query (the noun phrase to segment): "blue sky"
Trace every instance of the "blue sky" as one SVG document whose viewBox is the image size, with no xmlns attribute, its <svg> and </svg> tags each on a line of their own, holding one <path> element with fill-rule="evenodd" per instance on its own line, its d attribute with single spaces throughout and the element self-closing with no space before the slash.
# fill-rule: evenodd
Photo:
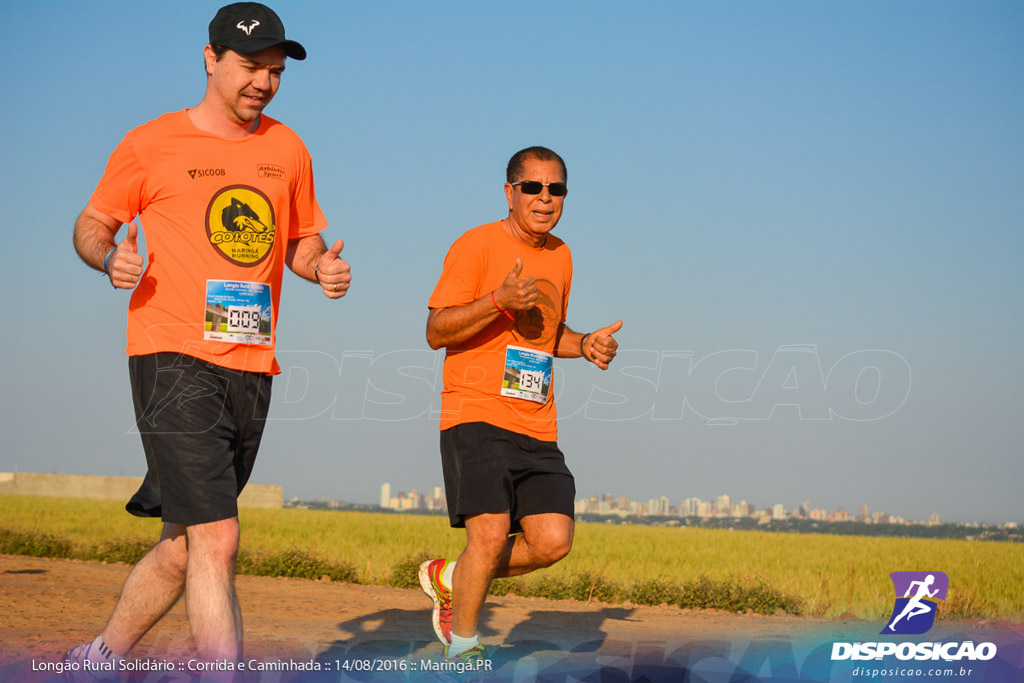
<svg viewBox="0 0 1024 683">
<path fill-rule="evenodd" d="M 342 236 L 355 279 L 350 295 L 338 303 L 286 274 L 278 332 L 280 375 L 255 481 L 284 484 L 286 496 L 372 502 L 386 479 L 396 491 L 440 484 L 436 415 L 440 357 L 423 340 L 427 300 L 450 242 L 471 227 L 504 217 L 503 174 L 507 158 L 520 147 L 543 143 L 566 157 L 571 191 L 557 233 L 572 246 L 575 266 L 569 325 L 586 332 L 623 318 L 620 359 L 607 374 L 577 361 L 556 363 L 561 445 L 577 478 L 578 495 L 608 492 L 640 499 L 732 496 L 755 504 L 881 510 L 917 519 L 936 511 L 948 521 L 1024 522 L 1019 486 L 1023 479 L 1024 279 L 1024 6 L 1010 2 L 564 3 L 293 2 L 277 6 L 291 37 L 304 43 L 310 58 L 290 64 L 268 113 L 296 129 L 311 150 L 328 242 Z M 218 2 L 10 4 L 0 35 L 6 63 L 0 198 L 12 227 L 1 260 L 5 288 L 2 470 L 142 475 L 145 464 L 133 425 L 124 349 L 125 295 L 80 263 L 71 246 L 71 229 L 118 141 L 132 126 L 199 102 L 205 87 L 200 54 Z"/>
</svg>

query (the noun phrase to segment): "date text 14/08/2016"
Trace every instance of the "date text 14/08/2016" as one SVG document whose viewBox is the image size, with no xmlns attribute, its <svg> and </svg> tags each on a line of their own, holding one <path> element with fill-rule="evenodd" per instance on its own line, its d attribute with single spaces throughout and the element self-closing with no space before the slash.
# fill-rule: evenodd
<svg viewBox="0 0 1024 683">
<path fill-rule="evenodd" d="M 402 659 L 369 659 L 335 660 L 334 664 L 338 671 L 358 671 L 381 672 L 389 671 L 428 672 L 448 672 L 465 673 L 473 671 L 492 671 L 492 660 L 482 658 L 471 662 L 421 659 L 419 662 Z"/>
</svg>

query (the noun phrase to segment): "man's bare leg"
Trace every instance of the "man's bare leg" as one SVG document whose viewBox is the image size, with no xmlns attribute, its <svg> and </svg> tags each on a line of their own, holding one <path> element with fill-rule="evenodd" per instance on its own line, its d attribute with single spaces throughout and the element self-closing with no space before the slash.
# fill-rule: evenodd
<svg viewBox="0 0 1024 683">
<path fill-rule="evenodd" d="M 186 528 L 181 525 L 165 523 L 160 540 L 135 566 L 125 583 L 115 609 L 102 634 L 103 643 L 116 654 L 125 655 L 178 600 L 184 590 L 187 557 Z"/>
<path fill-rule="evenodd" d="M 523 517 L 519 522 L 524 532 L 508 538 L 499 561 L 494 577 L 501 578 L 517 576 L 550 566 L 564 558 L 571 551 L 574 534 L 574 522 L 571 517 L 557 513 L 546 513 Z"/>
<path fill-rule="evenodd" d="M 501 513 L 485 513 L 466 517 L 467 544 L 455 567 L 452 577 L 452 598 L 453 620 L 452 633 L 461 637 L 471 637 L 477 634 L 477 623 L 491 582 L 507 543 L 510 526 L 510 513 L 506 511 Z"/>
<path fill-rule="evenodd" d="M 521 575 L 555 563 L 566 555 L 571 548 L 574 525 L 570 517 L 555 513 L 526 516 L 520 521 L 524 534 L 513 537 L 508 536 L 511 521 L 509 512 L 473 515 L 466 518 L 467 546 L 457 562 L 452 577 L 453 634 L 462 637 L 471 637 L 476 634 L 480 614 L 493 578 Z"/>
<path fill-rule="evenodd" d="M 188 554 L 185 589 L 190 627 L 198 656 L 207 661 L 223 660 L 236 662 L 241 654 L 242 620 L 235 590 L 235 570 L 239 539 L 239 524 L 236 518 L 187 526 Z"/>
</svg>

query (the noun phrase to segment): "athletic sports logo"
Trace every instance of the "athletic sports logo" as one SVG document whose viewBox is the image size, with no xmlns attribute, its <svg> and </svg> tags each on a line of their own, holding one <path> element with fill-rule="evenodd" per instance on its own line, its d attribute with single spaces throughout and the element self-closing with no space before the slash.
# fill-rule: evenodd
<svg viewBox="0 0 1024 683">
<path fill-rule="evenodd" d="M 251 20 L 247 25 L 243 20 L 238 23 L 236 27 L 245 32 L 247 36 L 251 35 L 252 30 L 261 23 L 257 20 Z"/>
<path fill-rule="evenodd" d="M 206 214 L 206 231 L 211 244 L 221 256 L 238 265 L 248 267 L 254 266 L 266 259 L 272 249 L 276 234 L 276 225 L 273 207 L 268 198 L 257 189 L 249 186 L 233 185 L 222 189 L 215 194 L 208 207 Z"/>
<path fill-rule="evenodd" d="M 945 573 L 937 571 L 919 572 L 903 571 L 889 574 L 896 592 L 895 604 L 891 617 L 880 634 L 897 634 L 910 635 L 926 633 L 934 623 L 938 602 L 946 599 L 950 579 Z"/>
</svg>

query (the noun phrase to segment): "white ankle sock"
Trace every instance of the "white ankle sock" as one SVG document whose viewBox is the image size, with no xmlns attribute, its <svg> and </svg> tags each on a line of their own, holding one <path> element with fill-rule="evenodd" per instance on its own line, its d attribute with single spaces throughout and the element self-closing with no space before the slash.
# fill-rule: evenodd
<svg viewBox="0 0 1024 683">
<path fill-rule="evenodd" d="M 451 589 L 453 580 L 453 574 L 455 566 L 457 561 L 452 561 L 447 564 L 442 574 L 442 581 L 444 585 Z"/>
<path fill-rule="evenodd" d="M 105 662 L 117 662 L 123 660 L 124 656 L 115 653 L 102 641 L 102 634 L 94 640 L 89 649 L 87 658 L 92 662 L 98 663 Z"/>
<path fill-rule="evenodd" d="M 468 638 L 461 637 L 452 632 L 451 637 L 451 643 L 448 647 L 447 652 L 447 657 L 454 657 L 467 650 L 478 645 L 478 634 Z"/>
</svg>

